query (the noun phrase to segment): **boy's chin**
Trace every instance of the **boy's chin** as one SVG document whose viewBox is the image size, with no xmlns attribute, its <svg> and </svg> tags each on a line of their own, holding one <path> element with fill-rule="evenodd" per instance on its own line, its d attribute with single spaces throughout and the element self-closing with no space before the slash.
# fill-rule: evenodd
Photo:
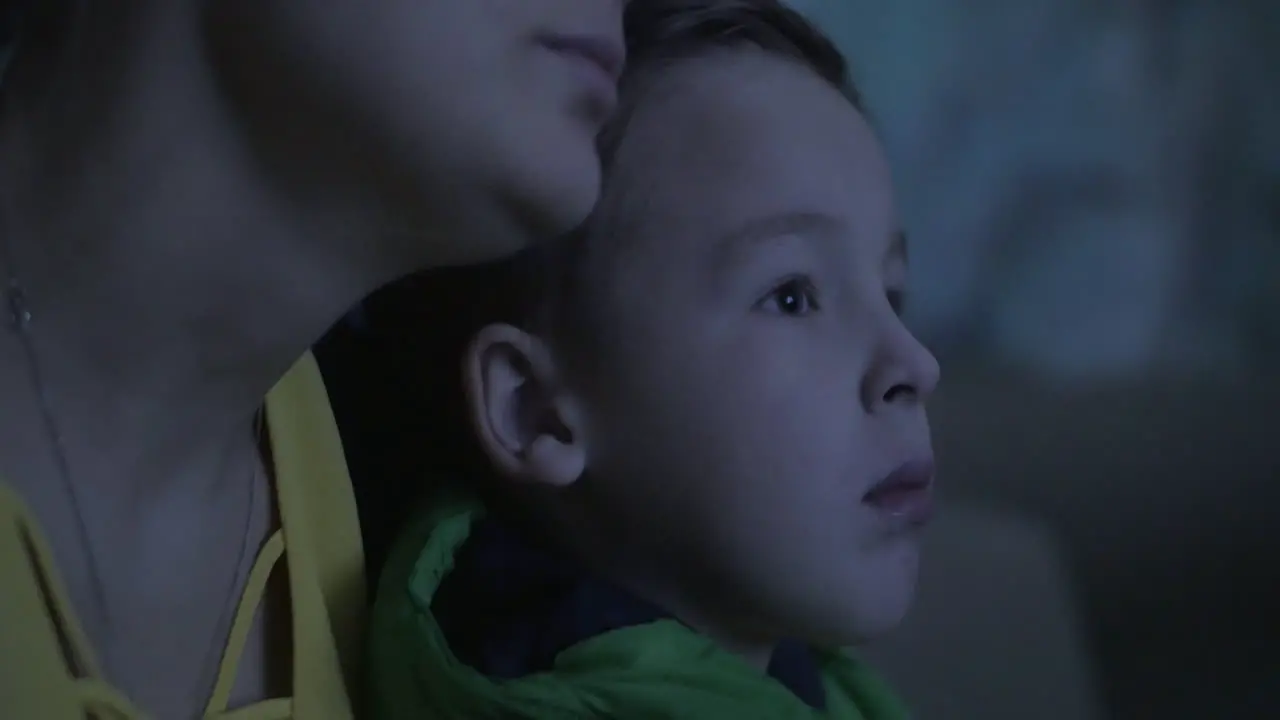
<svg viewBox="0 0 1280 720">
<path fill-rule="evenodd" d="M 850 578 L 848 589 L 841 598 L 833 598 L 841 612 L 840 633 L 843 637 L 842 645 L 861 644 L 881 637 L 896 630 L 907 617 L 915 601 L 919 562 L 918 548 L 915 542 L 904 541 L 887 548 L 875 558 L 864 558 L 865 563 L 856 577 Z"/>
<path fill-rule="evenodd" d="M 905 604 L 899 607 L 865 608 L 855 616 L 847 615 L 831 625 L 825 632 L 816 633 L 808 639 L 812 645 L 823 647 L 857 647 L 876 641 L 892 633 L 902 624 L 908 613 L 909 605 Z"/>
<path fill-rule="evenodd" d="M 857 620 L 857 631 L 852 642 L 846 644 L 862 644 L 876 640 L 890 634 L 901 626 L 907 617 L 912 604 L 910 600 L 895 605 L 877 609 L 875 613 L 869 613 Z"/>
<path fill-rule="evenodd" d="M 915 600 L 915 583 L 913 574 L 909 582 L 904 578 L 875 587 L 872 592 L 853 593 L 853 598 L 845 597 L 840 609 L 840 615 L 832 621 L 829 635 L 822 644 L 833 646 L 852 646 L 861 645 L 881 638 L 897 629 L 908 616 Z"/>
</svg>

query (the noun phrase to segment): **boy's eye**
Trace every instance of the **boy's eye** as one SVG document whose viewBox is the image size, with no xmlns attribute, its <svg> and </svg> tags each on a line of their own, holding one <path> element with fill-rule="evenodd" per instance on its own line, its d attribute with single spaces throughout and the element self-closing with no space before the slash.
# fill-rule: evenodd
<svg viewBox="0 0 1280 720">
<path fill-rule="evenodd" d="M 759 309 L 789 316 L 805 316 L 817 310 L 816 291 L 811 282 L 803 278 L 794 278 L 783 283 L 772 290 L 758 305 Z"/>
</svg>

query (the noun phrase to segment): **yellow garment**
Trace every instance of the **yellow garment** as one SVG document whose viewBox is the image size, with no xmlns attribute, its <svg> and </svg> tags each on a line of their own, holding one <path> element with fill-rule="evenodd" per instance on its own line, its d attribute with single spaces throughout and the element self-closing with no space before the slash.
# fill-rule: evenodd
<svg viewBox="0 0 1280 720">
<path fill-rule="evenodd" d="M 275 386 L 266 399 L 266 415 L 274 463 L 281 526 L 261 548 L 235 616 L 205 717 L 226 720 L 349 720 L 353 715 L 350 689 L 358 678 L 365 612 L 363 557 L 352 488 L 339 438 L 318 367 L 309 353 Z M 119 720 L 137 720 L 144 716 L 123 696 L 101 679 L 96 660 L 71 606 L 48 545 L 32 517 L 13 492 L 0 481 L 0 716 L 17 720 L 80 720 L 91 717 Z M 292 697 L 271 699 L 229 712 L 226 707 L 246 638 L 270 573 L 283 555 L 287 560 L 292 606 L 293 650 Z M 59 633 L 67 638 L 72 662 L 64 655 Z M 88 670 L 85 677 L 76 678 L 72 663 Z"/>
</svg>

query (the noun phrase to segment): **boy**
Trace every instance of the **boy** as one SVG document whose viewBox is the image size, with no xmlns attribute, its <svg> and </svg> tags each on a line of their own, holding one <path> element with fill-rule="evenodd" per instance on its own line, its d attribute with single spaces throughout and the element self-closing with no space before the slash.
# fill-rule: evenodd
<svg viewBox="0 0 1280 720">
<path fill-rule="evenodd" d="M 384 571 L 372 629 L 371 688 L 376 718 L 901 718 L 904 712 L 862 666 L 836 649 L 885 633 L 902 618 L 914 590 L 919 531 L 930 515 L 933 468 L 924 402 L 938 381 L 938 364 L 898 319 L 907 267 L 885 160 L 851 90 L 841 55 L 799 16 L 774 1 L 632 3 L 626 12 L 630 65 L 622 84 L 622 112 L 601 140 L 606 176 L 604 199 L 578 237 L 501 267 L 431 279 L 374 307 L 454 308 L 498 287 L 516 288 L 510 303 L 472 322 L 463 356 L 461 408 L 472 424 L 473 467 L 450 474 L 462 481 L 435 493 L 429 514 L 410 525 Z"/>
</svg>

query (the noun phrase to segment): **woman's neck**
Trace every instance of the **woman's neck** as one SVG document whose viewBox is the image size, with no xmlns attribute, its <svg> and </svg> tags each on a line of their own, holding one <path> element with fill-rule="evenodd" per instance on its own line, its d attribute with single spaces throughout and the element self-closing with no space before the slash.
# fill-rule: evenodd
<svg viewBox="0 0 1280 720">
<path fill-rule="evenodd" d="M 133 43 L 137 51 L 115 53 L 118 62 L 95 62 L 94 37 L 77 38 L 78 48 L 58 48 L 58 62 L 32 54 L 18 57 L 0 112 L 0 237 L 6 246 L 2 280 L 20 287 L 32 317 L 26 336 L 47 386 L 51 409 L 69 446 L 81 440 L 116 456 L 96 460 L 125 467 L 173 467 L 250 419 L 268 390 L 345 309 L 390 276 L 387 269 L 348 251 L 363 229 L 346 217 L 327 216 L 287 196 L 257 165 L 225 102 L 203 52 L 196 23 L 176 12 L 115 43 Z M 0 371 L 25 378 L 12 339 L 4 339 Z"/>
</svg>

